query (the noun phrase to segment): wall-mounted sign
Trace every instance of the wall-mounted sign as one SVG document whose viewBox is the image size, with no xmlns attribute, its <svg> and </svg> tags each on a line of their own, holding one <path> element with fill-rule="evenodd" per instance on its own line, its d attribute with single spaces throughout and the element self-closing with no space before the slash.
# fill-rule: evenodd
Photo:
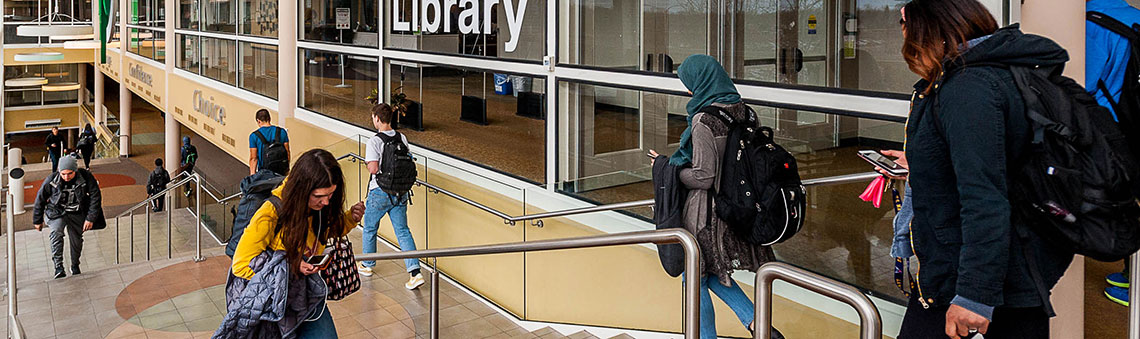
<svg viewBox="0 0 1140 339">
<path fill-rule="evenodd" d="M 145 72 L 139 64 L 131 64 L 128 74 L 131 77 L 149 86 L 153 86 L 153 76 L 147 72 Z"/>
<path fill-rule="evenodd" d="M 443 33 L 453 33 L 456 27 L 451 27 L 452 21 L 448 19 L 453 7 L 461 11 L 458 17 L 458 32 L 464 34 L 490 34 L 492 30 L 491 25 L 494 5 L 500 4 L 505 11 L 510 40 L 505 43 L 505 52 L 514 52 L 519 42 L 520 31 L 525 15 L 527 0 L 519 0 L 516 8 L 514 0 L 411 0 L 411 18 L 403 17 L 404 10 L 401 9 L 403 0 L 392 0 L 392 27 L 394 31 L 412 32 L 439 33 L 441 28 Z"/>
<path fill-rule="evenodd" d="M 224 126 L 225 124 L 226 111 L 224 107 L 214 101 L 212 96 L 206 99 L 201 90 L 195 90 L 193 93 L 193 107 L 195 111 L 215 121 Z"/>
<path fill-rule="evenodd" d="M 808 25 L 807 23 L 808 32 L 806 33 L 813 35 L 817 33 L 817 19 L 815 15 L 810 15 L 808 19 Z"/>
<path fill-rule="evenodd" d="M 335 29 L 350 29 L 350 8 L 335 8 Z"/>
</svg>

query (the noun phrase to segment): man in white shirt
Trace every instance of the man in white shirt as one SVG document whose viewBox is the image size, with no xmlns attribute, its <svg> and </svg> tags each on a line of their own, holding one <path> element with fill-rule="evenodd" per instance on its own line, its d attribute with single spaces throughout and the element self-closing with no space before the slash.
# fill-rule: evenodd
<svg viewBox="0 0 1140 339">
<path fill-rule="evenodd" d="M 369 191 L 366 203 L 366 210 L 363 222 L 363 253 L 376 253 L 376 236 L 380 221 L 385 214 L 389 215 L 399 245 L 402 251 L 412 251 L 416 249 L 413 237 L 407 223 L 407 204 L 409 195 L 405 194 L 398 196 L 391 195 L 380 188 L 375 178 L 376 174 L 380 172 L 381 164 L 384 159 L 385 142 L 378 134 L 383 134 L 388 137 L 394 137 L 398 136 L 405 147 L 408 143 L 406 137 L 392 129 L 391 124 L 394 112 L 389 105 L 381 103 L 374 106 L 372 110 L 372 122 L 379 132 L 368 140 L 365 159 L 368 169 L 371 174 L 369 182 Z M 405 286 L 409 290 L 416 289 L 425 282 L 420 272 L 419 259 L 405 259 L 406 268 L 411 277 Z M 358 271 L 365 276 L 371 276 L 375 261 L 361 261 L 358 265 Z"/>
</svg>

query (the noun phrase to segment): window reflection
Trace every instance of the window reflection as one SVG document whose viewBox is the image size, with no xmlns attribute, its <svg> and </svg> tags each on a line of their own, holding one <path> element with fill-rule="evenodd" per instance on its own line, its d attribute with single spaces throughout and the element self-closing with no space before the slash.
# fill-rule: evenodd
<svg viewBox="0 0 1140 339">
<path fill-rule="evenodd" d="M 301 62 L 303 84 L 300 107 L 360 126 L 371 129 L 370 109 L 373 105 L 366 99 L 379 87 L 379 72 L 377 58 L 313 50 L 301 49 L 305 57 Z"/>
<path fill-rule="evenodd" d="M 200 27 L 200 23 L 201 11 L 200 7 L 201 0 L 178 0 L 179 24 L 177 28 L 198 30 Z"/>
<path fill-rule="evenodd" d="M 231 85 L 236 85 L 236 65 L 234 58 L 236 58 L 236 45 L 235 41 L 230 40 L 201 37 L 202 55 L 201 53 L 202 75 L 209 78 L 224 82 Z"/>
<path fill-rule="evenodd" d="M 386 66 L 390 78 L 388 84 L 391 93 L 405 95 L 407 111 L 400 119 L 401 132 L 407 134 L 411 142 L 536 182 L 545 182 L 545 79 L 497 73 L 466 70 L 448 67 L 396 61 L 389 61 Z M 396 101 L 389 97 L 388 102 Z"/>
<path fill-rule="evenodd" d="M 671 154 L 677 147 L 680 133 L 686 126 L 684 107 L 689 97 L 568 82 L 560 82 L 559 89 L 565 100 L 559 100 L 560 129 L 568 131 L 566 140 L 557 143 L 561 146 L 558 187 L 564 192 L 602 203 L 615 203 L 652 198 L 651 167 L 644 154 L 651 148 L 663 154 Z M 897 291 L 892 277 L 893 261 L 888 254 L 893 214 L 889 208 L 876 209 L 867 204 L 850 203 L 866 188 L 866 182 L 840 185 L 808 187 L 812 207 L 802 234 L 775 247 L 779 259 L 891 296 Z M 778 142 L 796 156 L 802 177 L 806 179 L 865 172 L 869 168 L 855 153 L 862 149 L 899 148 L 903 133 L 903 123 L 752 105 L 763 125 L 774 128 Z M 631 211 L 645 218 L 653 216 L 649 207 Z"/>
<path fill-rule="evenodd" d="M 237 24 L 236 15 L 236 9 L 234 5 L 234 0 L 211 0 L 202 2 L 204 16 L 204 23 L 203 30 L 206 31 L 218 32 L 235 33 Z"/>
<path fill-rule="evenodd" d="M 178 55 L 179 59 L 177 63 L 177 67 L 193 73 L 200 74 L 199 61 L 200 50 L 199 43 L 199 37 L 188 35 L 178 34 L 179 48 L 180 53 Z"/>
<path fill-rule="evenodd" d="M 307 0 L 302 4 L 303 8 L 302 14 L 303 26 L 302 39 L 306 40 L 330 42 L 362 46 L 378 47 L 378 23 L 376 1 L 360 0 Z M 338 12 L 348 14 L 347 20 L 342 20 L 338 26 Z"/>
<path fill-rule="evenodd" d="M 248 35 L 271 37 L 278 37 L 278 2 L 275 0 L 242 0 L 243 21 L 242 24 L 242 33 Z"/>
<path fill-rule="evenodd" d="M 242 65 L 240 78 L 241 82 L 240 87 L 266 96 L 272 98 L 277 98 L 278 94 L 278 80 L 277 76 L 278 68 L 278 51 L 277 46 L 268 45 L 244 42 L 240 42 L 241 46 L 241 53 Z"/>
</svg>

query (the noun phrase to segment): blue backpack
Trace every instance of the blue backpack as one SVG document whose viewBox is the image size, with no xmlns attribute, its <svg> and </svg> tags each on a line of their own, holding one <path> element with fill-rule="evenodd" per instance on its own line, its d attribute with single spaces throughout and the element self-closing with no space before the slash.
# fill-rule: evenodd
<svg viewBox="0 0 1140 339">
<path fill-rule="evenodd" d="M 242 196 L 236 208 L 232 229 L 232 234 L 226 246 L 226 254 L 232 258 L 245 228 L 248 226 L 254 214 L 272 194 L 272 191 L 282 183 L 285 177 L 268 170 L 262 170 L 243 179 L 241 183 L 241 188 Z"/>
</svg>

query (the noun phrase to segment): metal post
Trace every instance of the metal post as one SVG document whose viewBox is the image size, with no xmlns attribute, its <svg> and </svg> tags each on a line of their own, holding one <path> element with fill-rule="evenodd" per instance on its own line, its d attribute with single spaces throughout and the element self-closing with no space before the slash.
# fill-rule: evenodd
<svg viewBox="0 0 1140 339">
<path fill-rule="evenodd" d="M 195 200 L 196 222 L 195 226 L 196 242 L 196 250 L 194 260 L 196 262 L 200 262 L 204 260 L 201 250 L 201 235 L 202 221 L 201 198 L 201 193 L 202 189 L 201 182 L 201 178 L 195 175 Z"/>
<path fill-rule="evenodd" d="M 16 273 L 15 256 L 14 217 L 15 208 L 14 195 L 10 193 L 6 195 L 8 199 L 7 210 L 7 268 L 8 300 L 9 298 L 8 309 L 9 317 L 13 317 L 18 314 Z M 10 326 L 9 333 L 13 330 Z"/>
<path fill-rule="evenodd" d="M 787 263 L 771 262 L 761 266 L 756 275 L 754 337 L 765 339 L 771 338 L 773 291 L 774 281 L 778 279 L 823 295 L 847 304 L 853 307 L 860 316 L 860 339 L 877 339 L 882 337 L 882 322 L 879 312 L 872 302 L 861 292 L 850 286 L 826 277 L 797 268 Z"/>
<path fill-rule="evenodd" d="M 117 216 L 115 219 L 115 241 L 116 255 L 114 260 L 115 264 L 120 264 L 120 259 L 119 259 L 121 251 L 120 250 L 120 245 L 121 239 L 120 234 L 119 219 Z"/>
<path fill-rule="evenodd" d="M 1140 252 L 1131 255 L 1129 271 L 1129 280 L 1130 284 L 1129 293 L 1129 297 L 1140 294 L 1140 284 L 1136 284 L 1140 281 Z M 1140 306 L 1133 302 L 1129 307 L 1129 339 L 1140 339 Z"/>
<path fill-rule="evenodd" d="M 437 267 L 433 267 L 430 271 L 431 286 L 430 301 L 431 306 L 430 319 L 430 339 L 439 339 L 439 273 Z"/>
<path fill-rule="evenodd" d="M 174 208 L 174 202 L 173 195 L 168 191 L 164 197 L 166 200 L 166 208 L 168 232 L 167 234 L 168 246 L 168 259 L 172 258 L 172 216 Z"/>
<path fill-rule="evenodd" d="M 133 211 L 131 211 L 129 215 L 129 236 L 130 238 L 129 243 L 130 257 L 129 255 L 130 262 L 134 262 L 134 239 L 133 235 L 134 235 Z"/>
<path fill-rule="evenodd" d="M 151 257 L 151 241 L 150 218 L 150 205 L 149 203 L 144 207 L 145 211 L 145 223 L 146 231 L 145 229 L 146 245 L 146 260 L 150 261 Z"/>
</svg>

